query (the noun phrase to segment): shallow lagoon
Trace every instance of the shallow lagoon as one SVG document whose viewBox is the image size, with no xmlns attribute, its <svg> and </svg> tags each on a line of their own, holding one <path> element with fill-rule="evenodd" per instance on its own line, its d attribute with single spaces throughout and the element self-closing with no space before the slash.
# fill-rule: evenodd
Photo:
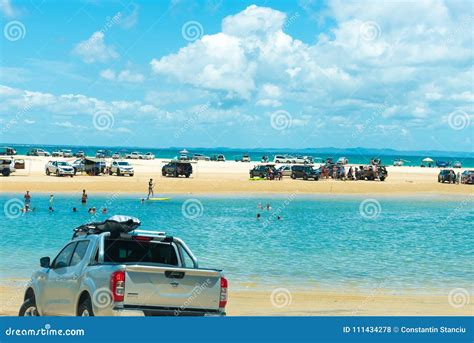
<svg viewBox="0 0 474 343">
<path fill-rule="evenodd" d="M 79 195 L 60 194 L 55 196 L 54 213 L 48 213 L 48 194 L 33 194 L 32 207 L 36 208 L 34 212 L 18 216 L 15 210 L 21 198 L 19 194 L 1 194 L 0 202 L 3 209 L 0 248 L 0 273 L 3 282 L 15 278 L 28 278 L 33 270 L 39 266 L 39 257 L 54 256 L 72 235 L 72 229 L 92 218 L 87 212 L 88 207 L 108 208 L 108 215 L 99 214 L 91 219 L 100 221 L 114 214 L 132 215 L 141 219 L 143 229 L 164 231 L 184 239 L 199 259 L 201 267 L 222 268 L 233 285 L 239 287 L 289 284 L 303 288 L 314 287 L 325 290 L 350 289 L 368 290 L 375 287 L 400 292 L 438 292 L 455 287 L 468 287 L 474 280 L 474 234 L 472 230 L 474 214 L 472 199 L 452 198 L 441 201 L 437 198 L 401 197 L 301 196 L 297 195 L 279 196 L 259 196 L 255 195 L 232 197 L 190 195 L 172 196 L 170 201 L 141 203 L 138 195 L 90 195 L 87 206 L 80 205 Z M 271 204 L 271 211 L 259 209 L 257 204 Z M 261 214 L 260 220 L 255 219 L 257 212 Z M 77 213 L 72 212 L 73 207 L 78 209 Z"/>
</svg>

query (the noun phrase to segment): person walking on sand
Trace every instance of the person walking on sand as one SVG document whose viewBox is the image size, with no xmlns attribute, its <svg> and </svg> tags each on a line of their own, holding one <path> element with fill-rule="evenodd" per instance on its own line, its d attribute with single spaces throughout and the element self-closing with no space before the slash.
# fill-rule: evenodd
<svg viewBox="0 0 474 343">
<path fill-rule="evenodd" d="M 148 184 L 148 193 L 147 200 L 150 199 L 150 194 L 152 198 L 153 196 L 154 198 L 154 185 L 153 180 L 151 177 Z"/>
<path fill-rule="evenodd" d="M 49 212 L 54 212 L 53 206 L 54 202 L 54 196 L 55 195 L 51 194 L 49 200 Z"/>
<path fill-rule="evenodd" d="M 24 196 L 24 200 L 25 206 L 25 208 L 27 204 L 29 208 L 30 205 L 31 203 L 31 196 L 28 190 L 27 190 Z"/>
<path fill-rule="evenodd" d="M 81 202 L 82 204 L 86 204 L 87 202 L 88 196 L 85 189 L 84 188 L 82 194 L 81 198 Z"/>
</svg>

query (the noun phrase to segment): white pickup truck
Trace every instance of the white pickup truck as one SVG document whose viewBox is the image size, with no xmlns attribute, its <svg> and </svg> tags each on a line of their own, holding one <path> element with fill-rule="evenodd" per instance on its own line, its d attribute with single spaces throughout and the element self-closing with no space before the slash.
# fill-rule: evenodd
<svg viewBox="0 0 474 343">
<path fill-rule="evenodd" d="M 24 302 L 19 311 L 20 316 L 56 315 L 65 316 L 95 316 L 99 315 L 112 316 L 224 316 L 227 299 L 227 281 L 220 270 L 199 268 L 197 259 L 181 239 L 159 232 L 136 230 L 141 221 L 132 217 L 114 216 L 103 222 L 86 224 L 75 229 L 73 239 L 64 246 L 51 263 L 49 256 L 40 259 L 41 269 L 34 273 L 24 295 Z"/>
</svg>

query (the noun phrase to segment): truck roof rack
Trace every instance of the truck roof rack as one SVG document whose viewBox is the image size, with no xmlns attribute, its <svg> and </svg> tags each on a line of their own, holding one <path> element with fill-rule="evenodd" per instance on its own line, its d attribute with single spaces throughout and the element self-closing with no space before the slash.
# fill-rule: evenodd
<svg viewBox="0 0 474 343">
<path fill-rule="evenodd" d="M 88 223 L 82 225 L 74 229 L 73 238 L 84 235 L 96 234 L 100 234 L 104 232 L 109 232 L 113 235 L 120 235 L 120 233 L 128 233 L 134 230 L 141 225 L 140 219 L 133 217 L 120 215 L 116 215 L 109 218 L 102 222 L 98 222 Z"/>
</svg>

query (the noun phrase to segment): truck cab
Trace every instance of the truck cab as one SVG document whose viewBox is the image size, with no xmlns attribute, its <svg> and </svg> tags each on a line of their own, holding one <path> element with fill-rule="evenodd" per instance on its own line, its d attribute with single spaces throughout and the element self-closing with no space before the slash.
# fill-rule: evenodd
<svg viewBox="0 0 474 343">
<path fill-rule="evenodd" d="M 197 259 L 182 240 L 162 232 L 139 230 L 134 227 L 139 220 L 132 217 L 114 216 L 101 223 L 87 223 L 75 229 L 72 240 L 66 243 L 54 258 L 44 257 L 40 259 L 40 269 L 34 273 L 25 293 L 24 302 L 19 312 L 19 316 L 42 315 L 93 316 L 97 315 L 114 316 L 224 316 L 227 299 L 227 281 L 220 270 L 199 268 Z"/>
</svg>

